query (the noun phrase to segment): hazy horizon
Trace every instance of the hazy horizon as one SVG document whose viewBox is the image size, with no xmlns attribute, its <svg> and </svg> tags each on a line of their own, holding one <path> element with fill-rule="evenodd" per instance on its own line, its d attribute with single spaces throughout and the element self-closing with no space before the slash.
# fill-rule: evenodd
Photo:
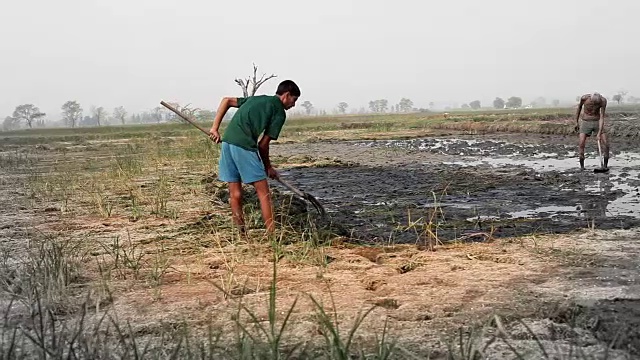
<svg viewBox="0 0 640 360">
<path fill-rule="evenodd" d="M 273 93 L 280 80 L 293 79 L 302 89 L 300 104 L 308 99 L 317 108 L 329 111 L 343 100 L 353 108 L 368 107 L 369 100 L 386 99 L 393 105 L 405 96 L 413 101 L 415 107 L 428 107 L 428 103 L 466 103 L 479 99 L 485 107 L 496 97 L 520 96 L 527 103 L 540 95 L 548 100 L 573 101 L 576 96 L 596 90 L 610 97 L 621 89 L 640 97 L 640 71 L 634 64 L 640 63 L 640 50 L 630 42 L 640 34 L 635 18 L 640 11 L 640 2 L 627 0 L 608 5 L 600 1 L 539 1 L 525 5 L 504 0 L 477 1 L 461 0 L 436 4 L 412 1 L 308 1 L 301 5 L 250 0 L 233 5 L 229 2 L 147 0 L 131 1 L 64 0 L 60 2 L 40 1 L 6 3 L 0 15 L 0 30 L 5 34 L 0 52 L 0 117 L 10 116 L 17 105 L 32 103 L 46 113 L 49 121 L 60 119 L 61 105 L 69 100 L 78 100 L 87 116 L 92 105 L 101 106 L 111 113 L 115 106 L 124 106 L 130 114 L 151 110 L 163 100 L 214 110 L 222 96 L 243 94 L 233 79 L 250 75 L 254 62 L 261 72 L 279 75 L 265 84 L 259 93 Z"/>
</svg>

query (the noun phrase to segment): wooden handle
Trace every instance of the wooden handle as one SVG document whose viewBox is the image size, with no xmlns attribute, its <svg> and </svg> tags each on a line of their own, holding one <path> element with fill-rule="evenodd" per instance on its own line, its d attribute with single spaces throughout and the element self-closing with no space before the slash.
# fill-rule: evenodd
<svg viewBox="0 0 640 360">
<path fill-rule="evenodd" d="M 301 191 L 296 188 L 285 180 L 280 178 L 276 179 L 291 191 L 295 193 L 297 195 L 301 197 L 305 198 L 305 194 Z"/>
<path fill-rule="evenodd" d="M 172 106 L 167 103 L 161 100 L 160 104 L 167 108 L 189 123 L 197 128 L 204 133 L 210 136 L 210 132 L 206 130 L 197 124 Z"/>
<path fill-rule="evenodd" d="M 600 163 L 601 164 L 601 168 L 604 168 L 604 162 L 603 160 L 601 146 L 599 138 L 597 141 L 599 153 Z"/>
</svg>

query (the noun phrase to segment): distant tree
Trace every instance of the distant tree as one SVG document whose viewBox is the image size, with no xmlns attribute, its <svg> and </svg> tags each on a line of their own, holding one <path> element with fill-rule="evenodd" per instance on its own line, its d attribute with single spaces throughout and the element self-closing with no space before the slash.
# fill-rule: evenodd
<svg viewBox="0 0 640 360">
<path fill-rule="evenodd" d="M 97 122 L 93 116 L 84 116 L 82 120 L 80 121 L 81 125 L 87 126 L 91 126 L 96 125 Z"/>
<path fill-rule="evenodd" d="M 179 122 L 181 121 L 177 115 L 163 106 L 158 106 L 153 108 L 150 112 L 144 112 L 142 115 L 142 123 L 149 123 L 153 122 L 157 123 L 166 122 Z M 198 108 L 194 108 L 190 107 L 190 104 L 183 106 L 176 102 L 167 101 L 168 106 L 169 105 L 191 119 L 197 119 L 197 113 L 201 110 Z"/>
<path fill-rule="evenodd" d="M 615 95 L 611 98 L 619 104 L 622 102 L 623 98 L 621 94 L 617 94 Z"/>
<path fill-rule="evenodd" d="M 307 115 L 310 115 L 313 109 L 313 104 L 309 101 L 307 100 L 300 105 L 304 108 Z"/>
<path fill-rule="evenodd" d="M 388 108 L 388 100 L 384 99 L 380 99 L 379 101 L 378 99 L 379 104 L 379 108 L 381 113 L 387 112 Z"/>
<path fill-rule="evenodd" d="M 157 123 L 159 123 L 163 121 L 164 120 L 165 108 L 161 106 L 158 106 L 152 109 L 152 113 L 150 115 L 153 120 Z"/>
<path fill-rule="evenodd" d="M 192 108 L 190 103 L 182 107 L 178 102 L 166 102 L 171 106 L 179 111 L 186 116 L 191 119 L 195 119 L 197 112 L 201 109 L 197 108 Z M 162 106 L 161 117 L 161 121 L 170 122 L 177 122 L 181 121 L 178 116 L 173 112 Z"/>
<path fill-rule="evenodd" d="M 460 107 L 463 109 L 468 109 L 472 107 L 470 105 L 465 103 L 466 104 L 464 104 Z"/>
<path fill-rule="evenodd" d="M 107 117 L 108 115 L 106 111 L 105 111 L 103 107 L 100 107 L 92 106 L 91 111 L 95 120 L 97 126 L 101 126 L 104 121 Z"/>
<path fill-rule="evenodd" d="M 215 112 L 210 110 L 199 110 L 197 114 L 196 113 L 196 118 L 201 121 L 210 120 L 214 119 L 215 117 Z"/>
<path fill-rule="evenodd" d="M 82 118 L 82 114 L 83 110 L 79 103 L 76 101 L 68 101 L 63 104 L 61 108 L 62 110 L 63 120 L 66 125 L 75 128 L 80 122 Z"/>
<path fill-rule="evenodd" d="M 559 107 L 560 103 L 560 100 L 556 99 L 555 98 L 552 102 L 553 106 L 555 107 Z"/>
<path fill-rule="evenodd" d="M 614 96 L 614 101 L 617 101 L 618 103 L 619 104 L 624 101 L 625 98 L 628 93 L 629 92 L 625 90 L 621 90 L 615 95 Z M 615 100 L 615 98 L 617 95 L 617 100 Z"/>
<path fill-rule="evenodd" d="M 434 102 L 429 102 L 429 104 L 428 104 L 430 109 L 433 109 L 435 105 Z"/>
<path fill-rule="evenodd" d="M 384 99 L 380 99 L 376 100 L 373 100 L 369 102 L 369 108 L 370 108 L 372 112 L 378 113 L 382 113 L 387 111 L 388 107 L 388 100 Z"/>
<path fill-rule="evenodd" d="M 535 107 L 542 107 L 546 106 L 546 99 L 543 97 L 538 97 L 533 101 L 532 105 Z"/>
<path fill-rule="evenodd" d="M 340 102 L 338 105 L 338 111 L 343 114 L 345 113 L 347 108 L 348 108 L 348 104 L 345 102 Z"/>
<path fill-rule="evenodd" d="M 406 98 L 402 98 L 399 103 L 398 106 L 399 113 L 400 112 L 410 112 L 413 108 L 413 103 L 410 99 Z"/>
<path fill-rule="evenodd" d="M 493 104 L 494 108 L 499 109 L 503 109 L 505 105 L 505 101 L 501 98 L 500 97 L 496 97 L 496 98 L 493 102 Z"/>
<path fill-rule="evenodd" d="M 170 105 L 174 107 L 188 118 L 191 119 L 197 119 L 197 115 L 202 109 L 191 107 L 191 103 L 181 107 L 178 103 L 170 104 Z M 165 120 L 170 121 L 181 121 L 176 114 L 172 112 L 166 111 L 165 114 Z"/>
<path fill-rule="evenodd" d="M 469 105 L 472 109 L 477 110 L 481 108 L 481 102 L 478 100 L 477 100 L 470 102 Z"/>
<path fill-rule="evenodd" d="M 257 73 L 258 67 L 253 63 L 253 75 L 248 77 L 245 79 L 241 79 L 239 78 L 235 79 L 236 84 L 241 87 L 244 97 L 254 96 L 259 88 L 267 81 L 278 76 L 274 74 L 267 76 L 264 73 L 258 80 Z M 251 85 L 251 89 L 249 88 Z"/>
<path fill-rule="evenodd" d="M 13 118 L 14 117 L 8 116 L 4 119 L 3 124 L 3 129 L 4 131 L 8 131 L 13 130 L 19 127 L 19 123 Z"/>
<path fill-rule="evenodd" d="M 633 96 L 629 96 L 627 100 L 628 102 L 632 104 L 636 104 L 640 103 L 640 98 Z"/>
<path fill-rule="evenodd" d="M 127 113 L 124 107 L 123 106 L 119 106 L 119 107 L 114 108 L 113 112 L 113 116 L 116 120 L 120 121 L 122 125 L 125 125 L 126 121 L 126 117 Z"/>
<path fill-rule="evenodd" d="M 144 111 L 140 113 L 137 117 L 140 123 L 145 124 L 143 123 L 148 123 L 157 122 L 157 120 L 154 116 L 153 113 L 153 109 L 149 111 Z"/>
<path fill-rule="evenodd" d="M 520 108 L 522 105 L 522 99 L 519 97 L 511 96 L 507 101 L 506 106 L 509 108 Z"/>
<path fill-rule="evenodd" d="M 43 120 L 46 114 L 40 111 L 38 107 L 37 107 L 32 104 L 24 104 L 16 107 L 13 113 L 12 117 L 15 122 L 19 123 L 24 121 L 26 125 L 30 128 L 32 128 L 34 123 L 40 120 Z"/>
<path fill-rule="evenodd" d="M 624 101 L 625 96 L 629 93 L 625 90 L 621 90 L 611 98 L 619 104 Z"/>
</svg>

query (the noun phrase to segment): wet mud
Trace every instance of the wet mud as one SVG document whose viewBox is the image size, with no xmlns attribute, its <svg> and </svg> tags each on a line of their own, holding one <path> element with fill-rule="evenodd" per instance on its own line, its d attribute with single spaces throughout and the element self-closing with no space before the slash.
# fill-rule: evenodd
<svg viewBox="0 0 640 360">
<path fill-rule="evenodd" d="M 559 313 L 555 316 L 550 318 L 554 322 L 567 325 L 574 329 L 578 329 L 589 332 L 598 340 L 609 345 L 613 349 L 617 349 L 625 351 L 635 356 L 640 356 L 640 300 L 636 299 L 615 298 L 611 299 L 597 301 L 592 304 L 577 304 L 576 306 Z"/>
<path fill-rule="evenodd" d="M 401 243 L 424 241 L 425 236 L 445 241 L 550 233 L 564 233 L 587 228 L 608 229 L 626 229 L 640 225 L 640 153 L 628 151 L 632 146 L 622 143 L 612 148 L 609 174 L 595 174 L 592 169 L 600 167 L 592 144 L 587 153 L 586 171 L 579 171 L 574 144 L 557 141 L 536 142 L 534 137 L 519 140 L 456 137 L 405 140 L 331 143 L 307 150 L 318 153 L 324 150 L 339 158 L 361 163 L 355 167 L 289 168 L 284 173 L 293 183 L 314 195 L 324 204 L 334 222 L 348 229 L 353 238 L 371 242 L 390 241 Z"/>
</svg>

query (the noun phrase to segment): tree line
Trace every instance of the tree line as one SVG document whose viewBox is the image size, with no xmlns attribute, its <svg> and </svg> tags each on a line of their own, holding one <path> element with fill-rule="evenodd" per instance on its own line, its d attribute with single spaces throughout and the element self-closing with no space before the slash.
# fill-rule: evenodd
<svg viewBox="0 0 640 360">
<path fill-rule="evenodd" d="M 123 106 L 115 107 L 110 113 L 103 106 L 91 106 L 87 115 L 82 107 L 76 100 L 70 100 L 61 105 L 62 119 L 55 125 L 61 125 L 73 128 L 80 126 L 92 126 L 157 123 L 179 121 L 174 113 L 161 106 L 157 106 L 151 110 L 140 113 L 129 114 Z M 23 104 L 17 106 L 11 116 L 7 116 L 2 125 L 2 130 L 13 130 L 25 126 L 29 128 L 45 126 L 46 114 L 33 104 Z M 368 105 L 368 110 L 363 107 L 357 110 L 352 108 L 352 113 L 393 113 L 426 112 L 434 109 L 435 104 L 430 101 L 428 109 L 415 108 L 412 99 L 402 97 L 396 104 L 390 104 L 387 99 L 369 100 Z M 258 67 L 253 63 L 253 71 L 251 75 L 245 78 L 237 78 L 233 80 L 241 88 L 242 96 L 247 97 L 254 96 L 262 85 L 278 75 L 272 74 L 267 76 L 265 72 L 258 78 Z M 201 121 L 213 120 L 215 112 L 206 109 L 192 108 L 188 105 L 181 107 L 176 103 L 169 103 L 189 116 Z M 505 100 L 497 96 L 492 103 L 494 109 L 515 109 L 523 107 L 522 97 L 512 96 Z M 311 101 L 306 100 L 300 104 L 305 115 L 326 115 L 326 110 L 316 110 Z M 625 100 L 630 103 L 640 103 L 640 99 L 632 96 L 627 97 L 627 91 L 621 90 L 610 99 L 620 104 Z M 461 109 L 470 109 L 477 110 L 483 108 L 479 99 L 461 105 Z M 349 104 L 345 102 L 339 102 L 334 109 L 334 114 L 345 114 L 349 108 Z M 543 107 L 548 106 L 545 98 L 539 97 L 525 107 Z M 560 106 L 560 101 L 555 99 L 550 103 L 555 107 Z M 229 112 L 225 118 L 229 118 L 233 112 Z M 576 102 L 580 99 L 578 95 Z M 449 110 L 450 106 L 444 109 Z"/>
<path fill-rule="evenodd" d="M 177 116 L 172 112 L 162 106 L 158 106 L 148 111 L 129 114 L 124 106 L 119 106 L 109 111 L 101 106 L 91 106 L 87 113 L 78 101 L 71 100 L 64 103 L 61 107 L 61 119 L 54 121 L 52 125 L 63 126 L 73 128 L 84 126 L 94 126 L 161 123 L 166 122 L 178 121 Z M 23 104 L 16 107 L 12 115 L 5 118 L 1 128 L 6 131 L 24 128 L 44 127 L 47 113 L 42 112 L 35 104 Z M 185 113 L 201 121 L 212 120 L 216 112 L 207 109 L 191 108 L 187 105 L 182 107 L 176 103 L 169 103 Z"/>
</svg>

